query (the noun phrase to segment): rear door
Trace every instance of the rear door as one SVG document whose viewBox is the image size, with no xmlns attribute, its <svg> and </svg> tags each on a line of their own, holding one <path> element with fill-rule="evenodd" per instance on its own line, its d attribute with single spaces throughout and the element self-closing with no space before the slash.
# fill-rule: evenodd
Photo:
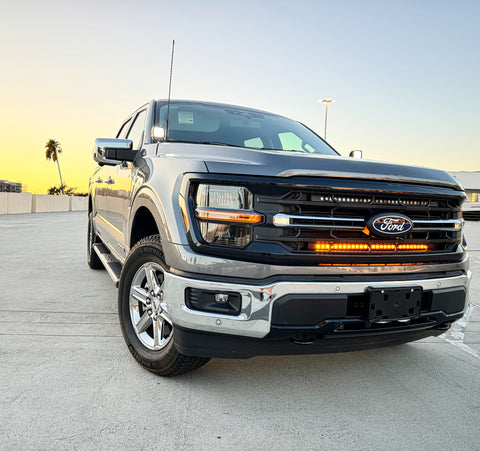
<svg viewBox="0 0 480 451">
<path fill-rule="evenodd" d="M 97 214 L 95 218 L 96 228 L 103 241 L 115 249 L 117 248 L 114 244 L 121 236 L 115 225 L 112 221 L 111 206 L 110 198 L 111 194 L 111 186 L 115 183 L 116 165 L 104 165 L 95 175 L 93 181 L 95 185 L 95 198 Z M 125 138 L 131 127 L 133 117 L 131 116 L 121 126 L 116 138 Z"/>
<path fill-rule="evenodd" d="M 113 244 L 116 251 L 123 255 L 126 253 L 126 236 L 132 193 L 132 185 L 136 175 L 137 170 L 132 162 L 123 162 L 115 166 L 109 182 L 108 197 L 109 222 L 111 223 L 115 237 Z M 126 134 L 125 138 L 133 141 L 132 150 L 141 150 L 143 145 L 147 112 L 147 106 L 134 114 L 132 124 Z"/>
</svg>

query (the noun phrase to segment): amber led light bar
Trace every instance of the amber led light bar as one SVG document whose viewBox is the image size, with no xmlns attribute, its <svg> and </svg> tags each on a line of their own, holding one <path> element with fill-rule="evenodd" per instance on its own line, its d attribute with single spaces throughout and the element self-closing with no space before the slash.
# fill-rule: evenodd
<svg viewBox="0 0 480 451">
<path fill-rule="evenodd" d="M 250 224 L 256 224 L 262 222 L 263 216 L 257 213 L 251 211 L 245 210 L 231 210 L 217 209 L 202 207 L 197 207 L 195 210 L 196 217 L 201 220 L 216 221 L 239 223 Z"/>
<path fill-rule="evenodd" d="M 357 253 L 380 252 L 388 253 L 401 252 L 424 252 L 428 250 L 428 245 L 424 244 L 401 244 L 379 243 L 372 244 L 350 243 L 333 243 L 317 242 L 312 245 L 314 251 L 319 252 L 346 252 Z"/>
</svg>

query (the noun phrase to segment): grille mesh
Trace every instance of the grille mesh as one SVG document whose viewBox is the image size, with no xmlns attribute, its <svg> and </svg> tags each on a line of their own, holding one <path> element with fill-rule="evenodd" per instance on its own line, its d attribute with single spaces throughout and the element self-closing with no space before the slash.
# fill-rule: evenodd
<svg viewBox="0 0 480 451">
<path fill-rule="evenodd" d="M 320 241 L 329 243 L 348 242 L 371 244 L 383 242 L 393 242 L 401 244 L 429 244 L 428 254 L 454 252 L 461 242 L 461 196 L 431 196 L 411 194 L 367 193 L 358 192 L 303 190 L 294 190 L 277 194 L 272 186 L 269 193 L 255 196 L 255 210 L 265 213 L 268 219 L 265 224 L 255 227 L 255 242 L 281 244 L 289 253 L 302 254 L 316 254 L 312 244 Z M 364 229 L 369 218 L 381 213 L 401 214 L 410 218 L 414 224 L 413 229 L 404 236 L 392 238 L 382 238 L 366 234 Z"/>
</svg>

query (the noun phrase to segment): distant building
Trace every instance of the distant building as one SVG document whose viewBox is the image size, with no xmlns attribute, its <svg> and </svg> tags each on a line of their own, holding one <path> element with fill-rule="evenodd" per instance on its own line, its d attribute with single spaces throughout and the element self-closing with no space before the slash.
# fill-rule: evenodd
<svg viewBox="0 0 480 451">
<path fill-rule="evenodd" d="M 20 183 L 11 182 L 4 180 L 0 180 L 0 192 L 8 192 L 21 193 L 22 191 L 22 184 Z"/>
<path fill-rule="evenodd" d="M 456 172 L 449 172 L 463 187 L 467 195 L 467 202 L 480 202 L 480 171 L 471 171 L 473 172 L 465 171 L 460 171 Z"/>
</svg>

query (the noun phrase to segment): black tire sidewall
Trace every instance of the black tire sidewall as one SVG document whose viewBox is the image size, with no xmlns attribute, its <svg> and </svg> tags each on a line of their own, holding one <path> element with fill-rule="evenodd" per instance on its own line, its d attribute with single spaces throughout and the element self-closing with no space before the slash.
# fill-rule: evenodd
<svg viewBox="0 0 480 451">
<path fill-rule="evenodd" d="M 133 327 L 130 315 L 129 302 L 131 284 L 136 273 L 141 266 L 147 263 L 155 263 L 165 268 L 161 246 L 156 242 L 143 240 L 132 251 L 125 262 L 121 275 L 119 284 L 118 305 L 119 317 L 123 335 L 129 349 L 135 358 L 140 364 L 148 369 L 155 370 L 163 370 L 174 364 L 179 354 L 174 345 L 173 340 L 173 335 L 169 342 L 163 349 L 157 350 L 151 350 L 144 346 L 140 341 Z"/>
</svg>

